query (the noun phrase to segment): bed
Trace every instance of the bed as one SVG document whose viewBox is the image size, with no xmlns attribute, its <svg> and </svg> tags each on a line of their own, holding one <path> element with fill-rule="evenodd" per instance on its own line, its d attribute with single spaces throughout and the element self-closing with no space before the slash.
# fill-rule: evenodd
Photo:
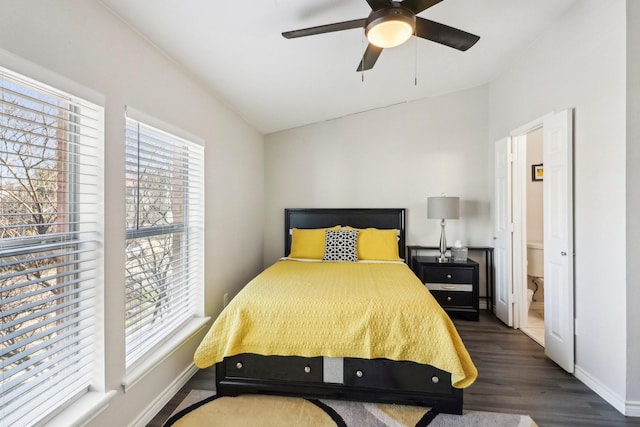
<svg viewBox="0 0 640 427">
<path fill-rule="evenodd" d="M 196 351 L 194 359 L 199 368 L 216 365 L 216 389 L 218 394 L 231 396 L 247 393 L 259 393 L 314 398 L 341 399 L 428 406 L 445 413 L 462 414 L 463 389 L 475 381 L 477 372 L 452 322 L 425 287 L 403 261 L 405 246 L 405 209 L 286 209 L 284 225 L 285 257 L 266 269 L 239 292 L 216 320 Z M 325 261 L 318 258 L 318 242 L 321 237 Z M 354 238 L 357 243 L 356 259 L 350 258 L 354 249 Z"/>
</svg>

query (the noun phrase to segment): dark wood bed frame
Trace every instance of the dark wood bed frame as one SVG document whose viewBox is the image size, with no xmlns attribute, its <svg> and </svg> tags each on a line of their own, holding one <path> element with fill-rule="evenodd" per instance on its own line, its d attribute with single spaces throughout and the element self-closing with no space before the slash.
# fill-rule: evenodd
<svg viewBox="0 0 640 427">
<path fill-rule="evenodd" d="M 422 365 L 414 362 L 379 359 L 370 360 L 355 358 L 336 359 L 329 361 L 322 357 L 308 358 L 293 356 L 264 356 L 253 354 L 242 354 L 226 358 L 216 365 L 216 389 L 218 395 L 231 396 L 249 393 L 255 393 L 314 398 L 336 399 L 417 405 L 435 408 L 438 412 L 462 414 L 463 390 L 451 386 L 451 374 L 429 365 Z M 317 228 L 330 227 L 338 224 L 361 228 L 399 229 L 399 252 L 402 259 L 405 255 L 405 209 L 285 209 L 284 235 L 285 241 L 285 255 L 289 254 L 291 245 L 290 228 Z M 335 369 L 335 360 L 342 364 L 338 367 L 339 378 L 327 378 L 329 369 Z"/>
</svg>

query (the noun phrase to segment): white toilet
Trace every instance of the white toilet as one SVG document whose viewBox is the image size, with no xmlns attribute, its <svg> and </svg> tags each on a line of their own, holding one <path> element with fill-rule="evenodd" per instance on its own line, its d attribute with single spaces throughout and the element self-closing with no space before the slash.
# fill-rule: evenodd
<svg viewBox="0 0 640 427">
<path fill-rule="evenodd" d="M 544 246 L 542 242 L 527 242 L 527 262 L 528 260 L 527 274 L 528 276 L 537 277 L 544 277 Z"/>
<path fill-rule="evenodd" d="M 532 278 L 533 282 L 537 285 L 537 279 L 543 279 L 544 275 L 544 247 L 543 242 L 527 242 L 527 275 Z M 533 298 L 535 290 L 528 289 L 528 303 L 529 309 Z"/>
</svg>

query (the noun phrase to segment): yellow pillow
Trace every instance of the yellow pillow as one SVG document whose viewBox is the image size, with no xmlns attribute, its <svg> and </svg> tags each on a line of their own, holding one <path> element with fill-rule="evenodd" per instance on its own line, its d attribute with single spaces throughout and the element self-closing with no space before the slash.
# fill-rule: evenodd
<svg viewBox="0 0 640 427">
<path fill-rule="evenodd" d="M 398 230 L 394 229 L 378 229 L 374 228 L 358 229 L 347 226 L 347 230 L 359 230 L 358 241 L 358 260 L 373 260 L 396 261 L 401 260 L 399 256 L 398 241 Z"/>
<path fill-rule="evenodd" d="M 292 233 L 291 249 L 289 257 L 294 258 L 321 259 L 324 257 L 325 247 L 325 230 L 341 230 L 341 225 L 337 225 L 329 228 L 309 229 L 303 229 L 293 228 Z"/>
</svg>

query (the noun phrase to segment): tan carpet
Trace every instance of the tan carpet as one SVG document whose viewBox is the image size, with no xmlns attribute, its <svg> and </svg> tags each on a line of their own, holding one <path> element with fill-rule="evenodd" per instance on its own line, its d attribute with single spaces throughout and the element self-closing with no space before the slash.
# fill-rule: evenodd
<svg viewBox="0 0 640 427">
<path fill-rule="evenodd" d="M 502 427 L 535 427 L 538 425 L 527 415 L 509 414 L 475 411 L 467 411 L 462 415 L 438 414 L 429 413 L 429 408 L 410 406 L 327 400 L 310 400 L 295 398 L 260 395 L 244 395 L 236 397 L 217 397 L 210 391 L 192 390 L 164 426 L 183 427 L 218 426 L 241 427 L 245 426 L 260 427 L 306 426 L 315 427 L 333 426 L 382 427 L 403 427 L 412 426 L 449 427 L 483 426 Z"/>
</svg>

